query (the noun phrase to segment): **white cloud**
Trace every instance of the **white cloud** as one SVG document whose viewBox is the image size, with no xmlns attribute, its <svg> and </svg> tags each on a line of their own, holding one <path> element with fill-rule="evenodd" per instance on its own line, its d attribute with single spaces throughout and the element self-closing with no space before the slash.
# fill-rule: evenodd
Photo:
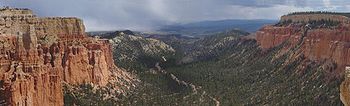
<svg viewBox="0 0 350 106">
<path fill-rule="evenodd" d="M 282 5 L 274 5 L 276 6 L 268 7 L 258 8 L 258 9 L 253 7 L 235 6 L 231 6 L 226 10 L 239 10 L 237 11 L 227 11 L 229 15 L 230 16 L 234 18 L 249 19 L 279 19 L 280 16 L 293 12 L 302 11 L 312 11 L 313 9 L 309 7 L 301 7 Z M 238 14 L 240 15 L 237 15 Z"/>
<path fill-rule="evenodd" d="M 331 2 L 330 0 L 323 0 L 323 3 L 326 8 L 331 8 L 332 7 Z"/>
<path fill-rule="evenodd" d="M 340 8 L 346 8 L 340 4 L 345 4 L 345 0 L 333 0 L 335 1 L 325 0 L 321 1 L 317 0 L 25 0 L 19 1 L 11 0 L 3 1 L 4 5 L 8 5 L 14 7 L 23 7 L 32 9 L 40 16 L 75 16 L 83 19 L 88 31 L 95 30 L 131 29 L 136 30 L 149 30 L 165 24 L 180 23 L 207 20 L 234 19 L 277 19 L 282 15 L 294 11 L 325 10 L 336 10 Z"/>
</svg>

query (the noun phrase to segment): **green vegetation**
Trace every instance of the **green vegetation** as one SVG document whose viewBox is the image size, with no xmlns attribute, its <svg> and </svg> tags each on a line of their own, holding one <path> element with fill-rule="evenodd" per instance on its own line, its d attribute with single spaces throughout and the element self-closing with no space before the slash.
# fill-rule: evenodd
<svg viewBox="0 0 350 106">
<path fill-rule="evenodd" d="M 142 68 L 134 68 L 137 75 L 142 82 L 137 88 L 125 95 L 113 100 L 109 99 L 105 100 L 100 99 L 101 95 L 108 93 L 103 91 L 91 91 L 92 87 L 86 86 L 81 87 L 82 90 L 76 90 L 79 94 L 67 92 L 65 94 L 65 103 L 71 103 L 73 101 L 79 105 L 108 105 L 112 104 L 125 105 L 181 105 L 210 106 L 218 103 L 221 105 L 341 105 L 339 98 L 339 86 L 342 79 L 331 79 L 323 68 L 327 66 L 336 67 L 332 62 L 326 61 L 315 62 L 308 60 L 302 55 L 294 56 L 297 52 L 298 46 L 286 52 L 281 53 L 281 49 L 284 44 L 272 49 L 263 52 L 258 46 L 255 40 L 244 40 L 239 38 L 242 34 L 232 32 L 228 32 L 206 37 L 195 42 L 191 47 L 191 51 L 177 51 L 175 55 L 169 55 L 166 62 L 162 61 L 157 57 L 148 57 L 144 55 L 137 61 Z M 195 60 L 184 64 L 177 63 L 187 56 L 189 56 Z M 179 80 L 194 85 L 195 90 L 190 86 L 182 84 L 173 79 L 173 75 Z M 154 68 L 154 64 L 159 62 L 165 73 Z M 126 67 L 135 67 L 133 63 L 124 63 Z M 121 64 L 116 58 L 116 64 Z M 129 45 L 133 43 L 125 43 Z"/>
<path fill-rule="evenodd" d="M 83 106 L 113 106 L 117 105 L 117 102 L 114 100 L 110 98 L 108 99 L 104 99 L 106 94 L 110 94 L 109 90 L 105 89 L 106 88 L 100 89 L 94 89 L 92 85 L 88 84 L 82 84 L 84 85 L 77 86 L 73 86 L 65 85 L 64 88 L 64 104 L 67 106 L 72 106 L 76 105 Z M 118 96 L 122 97 L 122 95 L 116 95 L 114 96 Z M 117 92 L 114 94 L 118 94 Z"/>
<path fill-rule="evenodd" d="M 319 21 L 312 20 L 314 21 L 309 21 L 308 24 L 310 24 L 311 29 L 312 28 L 326 28 L 324 27 L 329 28 L 336 26 L 337 26 L 341 23 L 338 21 L 334 21 L 329 19 L 327 20 L 323 20 L 323 19 Z"/>
<path fill-rule="evenodd" d="M 182 63 L 187 63 L 205 60 L 209 60 L 218 59 L 216 58 L 224 53 L 225 53 L 233 51 L 232 47 L 240 43 L 240 37 L 249 35 L 249 33 L 243 31 L 235 30 L 231 30 L 227 31 L 219 33 L 209 36 L 200 39 L 193 43 L 191 47 L 190 45 L 190 49 L 184 52 L 184 57 L 179 61 Z"/>
<path fill-rule="evenodd" d="M 57 40 L 58 39 L 57 36 L 53 36 L 48 35 L 38 38 L 38 43 L 41 44 L 52 45 L 53 42 L 54 44 Z"/>
<path fill-rule="evenodd" d="M 119 103 L 122 105 L 161 105 L 181 105 L 179 106 L 187 105 L 192 104 L 190 105 L 206 106 L 213 105 L 214 101 L 209 98 L 209 96 L 199 89 L 197 93 L 192 92 L 190 88 L 190 87 L 182 85 L 176 82 L 172 79 L 171 79 L 169 74 L 158 74 L 142 73 L 144 74 L 140 75 L 140 79 L 143 80 L 143 84 L 136 90 L 135 89 L 134 93 L 123 98 L 121 98 Z"/>
<path fill-rule="evenodd" d="M 293 21 L 289 19 L 290 20 L 285 20 L 281 21 L 274 25 L 275 26 L 285 26 L 289 25 L 293 23 Z"/>
<path fill-rule="evenodd" d="M 276 59 L 273 59 L 278 52 L 278 50 L 273 50 L 265 54 L 261 52 L 253 41 L 248 41 L 241 45 L 231 48 L 236 51 L 219 57 L 220 58 L 216 60 L 196 62 L 182 66 L 172 67 L 167 68 L 167 71 L 173 73 L 177 76 L 186 81 L 202 86 L 204 90 L 208 92 L 208 94 L 217 97 L 221 104 L 226 105 L 230 105 L 234 104 L 239 105 L 306 105 L 320 104 L 325 105 L 340 105 L 339 94 L 338 95 L 340 81 L 336 80 L 329 83 L 325 83 L 325 72 L 321 69 L 321 64 L 317 64 L 310 61 L 306 65 L 307 68 L 304 70 L 298 69 L 303 61 L 308 61 L 301 57 L 300 57 L 286 65 L 282 64 L 289 59 L 287 59 L 288 53 Z M 303 72 L 298 72 L 299 70 Z"/>
<path fill-rule="evenodd" d="M 344 13 L 336 12 L 322 11 L 311 11 L 307 12 L 295 12 L 287 14 L 287 16 L 294 15 L 302 15 L 317 14 L 322 14 L 337 15 L 342 15 L 343 16 L 350 17 L 350 13 Z"/>
<path fill-rule="evenodd" d="M 115 61 L 116 59 L 116 64 L 120 67 L 124 68 L 128 70 L 132 70 L 136 71 L 143 70 L 147 70 L 151 67 L 153 67 L 155 63 L 163 60 L 162 57 L 167 57 L 172 56 L 175 52 L 173 48 L 161 41 L 155 39 L 147 38 L 137 35 L 128 35 L 133 33 L 129 31 L 122 32 L 118 31 L 114 33 L 108 33 L 102 36 L 104 36 L 108 38 L 112 41 L 114 51 L 113 56 Z M 111 37 L 114 36 L 113 38 Z"/>
<path fill-rule="evenodd" d="M 321 28 L 332 28 L 337 26 L 341 23 L 339 21 L 335 21 L 330 19 L 326 20 L 322 19 L 323 20 L 313 20 L 306 22 L 294 22 L 291 20 L 284 20 L 274 25 L 277 26 L 287 26 L 293 24 L 298 25 L 302 24 L 301 25 L 307 26 L 306 25 L 310 28 L 314 29 Z"/>
</svg>

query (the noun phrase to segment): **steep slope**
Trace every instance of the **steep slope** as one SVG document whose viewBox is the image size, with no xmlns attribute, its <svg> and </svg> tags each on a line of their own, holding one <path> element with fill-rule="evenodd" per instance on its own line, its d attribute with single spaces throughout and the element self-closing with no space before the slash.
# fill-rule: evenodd
<svg viewBox="0 0 350 106">
<path fill-rule="evenodd" d="M 120 58 L 114 60 L 116 63 L 124 61 L 127 68 L 136 64 L 127 61 L 133 61 L 138 64 L 149 64 L 141 66 L 144 68 L 134 68 L 141 81 L 139 88 L 133 89 L 131 93 L 116 100 L 117 103 L 109 98 L 100 100 L 106 102 L 102 104 L 98 102 L 91 104 L 102 105 L 106 104 L 121 105 L 230 105 L 342 105 L 342 100 L 345 105 L 349 95 L 349 81 L 346 77 L 344 80 L 345 69 L 347 65 L 347 50 L 348 45 L 347 37 L 348 23 L 347 19 L 340 20 L 347 17 L 330 14 L 312 14 L 304 15 L 300 14 L 283 16 L 280 22 L 274 25 L 264 27 L 257 32 L 255 37 L 241 31 L 224 32 L 211 36 L 207 36 L 201 39 L 190 39 L 194 41 L 179 40 L 175 37 L 176 42 L 169 39 L 164 40 L 168 45 L 159 41 L 155 41 L 136 35 L 132 32 L 128 31 L 120 31 L 102 36 L 110 39 L 114 46 L 115 55 Z M 107 92 L 107 94 L 114 94 L 107 90 L 96 90 L 93 86 L 83 86 L 81 92 L 87 92 L 88 96 L 84 94 L 74 93 L 81 96 L 86 101 L 78 101 L 83 104 L 88 105 L 89 101 L 103 97 L 100 92 Z M 162 58 L 164 51 L 171 51 L 172 45 L 175 49 L 175 55 Z M 162 40 L 162 36 L 149 36 Z M 152 58 L 139 58 L 148 56 Z M 117 54 L 119 50 L 122 54 Z"/>
<path fill-rule="evenodd" d="M 109 40 L 113 45 L 116 57 L 115 61 L 119 66 L 130 69 L 137 75 L 141 82 L 139 87 L 133 90 L 129 95 L 119 98 L 116 103 L 110 102 L 108 104 L 123 105 L 187 105 L 191 104 L 202 105 L 211 105 L 220 104 L 216 99 L 216 98 L 209 95 L 198 86 L 183 81 L 175 76 L 171 73 L 167 73 L 158 63 L 166 61 L 173 64 L 173 60 L 175 56 L 176 58 L 175 51 L 177 53 L 172 47 L 161 41 L 153 38 L 159 38 L 154 36 L 143 37 L 139 35 L 129 31 L 118 31 L 111 33 L 100 34 L 97 36 L 104 38 L 109 38 Z M 87 87 L 86 88 L 91 89 L 86 91 L 94 90 L 88 87 Z M 119 62 L 123 62 L 123 64 L 119 64 Z M 88 96 L 94 98 L 96 97 L 90 96 Z M 167 39 L 168 37 L 164 38 Z"/>
<path fill-rule="evenodd" d="M 341 99 L 345 105 L 348 98 L 348 78 L 343 83 L 345 68 L 347 65 L 347 33 L 348 25 L 346 20 L 341 21 L 336 18 L 332 21 L 332 17 L 322 13 L 321 15 L 314 14 L 297 16 L 291 15 L 283 16 L 280 22 L 274 25 L 264 27 L 257 32 L 255 37 L 240 31 L 236 31 L 220 33 L 212 36 L 207 36 L 201 39 L 191 39 L 194 41 L 175 40 L 167 39 L 163 41 L 176 48 L 175 56 L 166 57 L 167 62 L 160 59 L 147 66 L 155 66 L 142 69 L 136 73 L 140 78 L 142 82 L 140 88 L 134 90 L 130 95 L 120 99 L 117 104 L 132 105 L 213 105 L 219 104 L 224 105 L 327 105 L 342 105 Z M 125 48 L 138 48 L 142 50 L 139 42 L 120 44 Z M 129 42 L 134 37 L 126 36 L 115 37 Z M 141 64 L 148 59 L 143 58 L 135 60 Z M 162 36 L 149 36 L 163 40 Z M 122 36 L 121 31 L 114 35 Z M 132 34 L 128 30 L 126 35 Z M 175 59 L 178 62 L 170 61 Z M 117 39 L 112 40 L 116 43 Z M 146 52 L 137 52 L 141 54 Z M 152 52 L 156 54 L 161 52 Z M 132 54 L 133 52 L 125 52 Z"/>
<path fill-rule="evenodd" d="M 173 55 L 175 51 L 172 47 L 161 41 L 156 39 L 150 38 L 146 38 L 131 31 L 127 30 L 123 31 L 115 31 L 115 32 L 98 35 L 99 37 L 109 39 L 109 42 L 112 44 L 114 52 L 114 59 L 120 67 L 121 67 L 132 70 L 140 70 L 140 68 L 144 68 L 149 69 L 147 68 L 153 67 L 156 62 L 161 61 L 167 57 Z"/>
<path fill-rule="evenodd" d="M 349 71 L 350 71 L 348 67 L 346 70 L 347 75 L 346 73 L 346 77 L 345 79 L 340 86 L 340 98 L 343 103 L 345 106 L 349 106 L 350 104 L 350 100 L 349 102 L 350 98 L 350 94 L 349 96 L 350 92 L 350 86 L 349 88 L 350 83 L 350 80 L 348 79 L 349 77 Z"/>
<path fill-rule="evenodd" d="M 285 48 L 290 48 L 296 45 L 300 45 L 302 49 L 303 54 L 307 57 L 313 60 L 317 60 L 328 59 L 335 61 L 339 66 L 336 71 L 339 73 L 343 73 L 347 64 L 348 66 L 348 53 L 347 53 L 349 46 L 349 37 L 348 37 L 350 25 L 346 23 L 350 20 L 344 16 L 332 16 L 334 15 L 327 16 L 327 14 L 314 14 L 310 15 L 291 15 L 282 17 L 281 22 L 288 20 L 292 21 L 290 23 L 279 26 L 267 26 L 261 29 L 257 34 L 257 40 L 261 45 L 262 48 L 267 49 L 277 46 L 282 43 L 287 41 L 290 45 Z M 306 19 L 308 20 L 301 20 Z"/>
<path fill-rule="evenodd" d="M 321 63 L 327 61 L 333 63 L 333 65 L 323 67 L 324 71 L 325 81 L 329 83 L 333 82 L 334 80 L 339 81 L 344 79 L 345 70 L 349 63 L 349 40 L 350 18 L 347 17 L 341 14 L 331 13 L 315 13 L 305 14 L 307 13 L 300 14 L 296 13 L 296 14 L 287 15 L 282 17 L 280 23 L 273 26 L 267 26 L 263 28 L 257 32 L 257 40 L 262 48 L 266 50 L 283 44 L 287 44 L 283 47 L 284 51 L 291 50 L 289 49 L 299 51 L 301 55 L 308 59 L 317 63 Z M 348 97 L 349 93 L 345 92 L 341 92 L 342 97 Z M 348 79 L 345 79 L 344 84 L 348 84 Z M 342 85 L 342 89 L 347 86 L 349 85 Z M 343 91 L 348 91 L 346 90 L 340 90 Z M 343 100 L 346 101 L 350 101 L 350 100 Z"/>
<path fill-rule="evenodd" d="M 86 36 L 84 31 L 84 26 L 81 20 L 76 18 L 63 18 L 59 17 L 49 18 L 40 18 L 33 15 L 32 11 L 28 9 L 10 8 L 4 8 L 0 10 L 0 64 L 0 94 L 0 105 L 6 105 L 29 106 L 46 106 L 51 105 L 58 106 L 62 106 L 64 102 L 63 95 L 63 82 L 69 85 L 78 85 L 87 83 L 91 83 L 100 86 L 105 86 L 110 83 L 114 85 L 118 83 L 115 87 L 120 88 L 130 86 L 134 80 L 132 76 L 117 67 L 113 64 L 111 46 L 106 40 L 91 38 Z M 123 89 L 116 89 L 123 92 Z"/>
<path fill-rule="evenodd" d="M 209 55 L 206 53 L 200 53 L 196 56 L 203 57 L 209 56 L 208 58 L 183 64 L 175 64 L 170 61 L 162 62 L 158 65 L 156 64 L 154 69 L 147 70 L 142 73 L 138 73 L 140 79 L 144 82 L 143 86 L 136 90 L 129 96 L 121 101 L 121 104 L 134 105 L 140 105 L 144 104 L 151 105 L 213 105 L 217 104 L 224 105 L 312 105 L 341 105 L 339 94 L 339 90 L 340 80 L 326 81 L 327 68 L 336 66 L 333 62 L 329 61 L 316 62 L 305 58 L 299 50 L 291 50 L 285 51 L 283 48 L 286 44 L 274 48 L 269 50 L 264 50 L 260 48 L 258 43 L 254 39 L 250 39 L 246 36 L 238 36 L 240 33 L 229 33 L 227 34 L 213 36 L 200 40 L 196 44 L 200 50 L 194 49 L 192 52 L 196 53 L 203 50 L 210 51 L 216 51 L 215 45 L 221 44 L 219 48 L 223 49 L 216 52 L 217 55 Z M 226 38 L 234 38 L 230 40 L 223 40 Z M 159 66 L 163 69 L 160 72 Z M 190 90 L 195 87 L 197 90 Z M 193 87 L 185 85 L 193 85 Z M 226 41 L 225 43 L 220 41 Z"/>
<path fill-rule="evenodd" d="M 224 53 L 232 51 L 231 46 L 237 45 L 241 41 L 237 40 L 241 37 L 249 35 L 249 34 L 250 33 L 239 30 L 228 30 L 230 31 L 225 31 L 217 33 L 214 34 L 200 39 L 195 41 L 190 45 L 193 45 L 185 48 L 184 48 L 186 52 L 183 55 L 185 56 L 181 59 L 180 63 L 188 63 L 206 60 L 210 59 L 214 59 Z"/>
<path fill-rule="evenodd" d="M 336 79 L 328 80 L 328 69 L 336 67 L 336 63 L 328 60 L 318 61 L 311 60 L 305 57 L 296 44 L 294 49 L 283 49 L 290 46 L 287 42 L 270 49 L 262 49 L 258 42 L 250 36 L 242 36 L 247 34 L 240 31 L 222 32 L 221 33 L 201 39 L 192 39 L 196 42 L 191 44 L 191 50 L 181 53 L 179 58 L 177 53 L 174 57 L 166 57 L 166 61 L 159 61 L 154 64 L 154 68 L 146 69 L 136 72 L 143 83 L 129 95 L 120 99 L 117 104 L 122 105 L 214 105 L 218 104 L 223 105 L 314 105 L 341 105 L 339 94 L 339 86 L 342 80 Z M 187 57 L 191 57 L 198 61 L 190 61 L 185 64 L 175 64 L 178 62 L 168 61 L 172 59 L 180 61 Z M 125 43 L 126 48 L 134 43 Z M 145 60 L 136 60 L 140 62 Z"/>
<path fill-rule="evenodd" d="M 241 40 L 240 42 L 230 48 L 231 51 L 223 53 L 214 60 L 194 62 L 186 65 L 171 67 L 167 67 L 165 70 L 172 73 L 180 79 L 193 84 L 201 86 L 208 94 L 216 98 L 223 105 L 229 105 L 233 104 L 240 105 L 315 105 L 340 105 L 341 103 L 338 97 L 339 95 L 339 87 L 340 81 L 326 82 L 324 74 L 326 74 L 323 68 L 333 64 L 325 62 L 316 63 L 307 59 L 295 51 L 289 51 L 282 56 L 278 56 L 281 50 L 281 46 L 270 51 L 264 52 L 254 40 Z"/>
<path fill-rule="evenodd" d="M 342 61 L 347 59 L 343 51 L 347 51 L 346 46 L 346 30 L 347 24 L 342 21 L 337 20 L 331 20 L 331 16 L 324 19 L 317 16 L 307 17 L 306 20 L 291 20 L 284 17 L 281 22 L 275 25 L 262 28 L 256 35 L 256 41 L 247 37 L 232 36 L 228 35 L 222 36 L 213 36 L 199 40 L 194 44 L 197 48 L 189 52 L 184 56 L 197 57 L 206 57 L 210 59 L 194 62 L 183 65 L 176 65 L 172 66 L 165 62 L 165 71 L 174 75 L 179 79 L 192 84 L 202 87 L 202 90 L 207 92 L 211 97 L 215 97 L 223 105 L 237 104 L 246 105 L 341 105 L 340 95 L 339 93 L 345 67 Z M 220 38 L 232 38 L 226 42 Z M 211 49 L 218 53 L 210 53 Z M 216 55 L 207 55 L 209 54 L 218 54 Z M 316 43 L 319 41 L 323 43 Z M 344 98 L 349 97 L 345 95 Z"/>
</svg>

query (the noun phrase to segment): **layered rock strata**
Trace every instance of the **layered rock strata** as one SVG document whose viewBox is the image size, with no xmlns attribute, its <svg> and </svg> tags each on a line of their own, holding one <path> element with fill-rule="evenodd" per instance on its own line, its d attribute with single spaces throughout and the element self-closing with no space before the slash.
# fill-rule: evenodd
<svg viewBox="0 0 350 106">
<path fill-rule="evenodd" d="M 304 56 L 312 60 L 323 60 L 328 59 L 334 61 L 338 66 L 337 70 L 339 75 L 344 73 L 344 70 L 346 66 L 350 65 L 350 24 L 345 23 L 341 23 L 338 25 L 331 28 L 311 28 L 306 24 L 294 23 L 296 24 L 291 24 L 283 26 L 276 26 L 270 25 L 266 26 L 259 30 L 256 34 L 256 38 L 262 48 L 266 50 L 277 46 L 288 41 L 288 45 L 285 46 L 285 49 L 289 49 L 296 46 L 296 45 L 300 45 L 301 50 Z M 309 19 L 311 19 L 315 16 L 307 15 L 302 17 Z M 296 16 L 291 16 L 288 18 L 292 18 Z M 344 17 L 343 15 L 339 17 Z"/>
<path fill-rule="evenodd" d="M 270 25 L 266 26 L 259 30 L 256 34 L 256 39 L 260 45 L 261 49 L 267 50 L 278 46 L 283 44 L 284 51 L 293 50 L 299 50 L 301 55 L 308 59 L 316 62 L 325 61 L 330 61 L 336 64 L 335 67 L 323 67 L 327 71 L 325 76 L 330 79 L 344 79 L 344 75 L 346 67 L 350 65 L 350 26 L 349 22 L 350 18 L 340 15 L 314 14 L 310 14 L 306 15 L 289 15 L 281 17 L 281 22 L 284 21 L 289 20 L 292 22 L 284 25 Z M 327 22 L 339 22 L 339 24 L 332 26 L 326 26 L 326 23 L 318 24 L 318 27 L 311 27 L 310 21 L 319 21 L 322 20 L 330 20 Z M 348 79 L 347 77 L 340 88 L 342 89 L 346 86 L 349 86 Z M 349 93 L 343 92 L 342 100 L 349 97 L 350 95 Z M 348 91 L 350 90 L 341 90 L 344 91 Z M 350 101 L 349 99 L 344 101 Z"/>
<path fill-rule="evenodd" d="M 0 97 L 0 105 L 23 106 L 63 106 L 62 82 L 75 85 L 90 83 L 100 86 L 105 86 L 109 83 L 121 83 L 118 85 L 126 85 L 134 80 L 132 76 L 115 66 L 113 61 L 111 47 L 107 40 L 92 38 L 85 35 L 85 29 L 81 19 L 73 18 L 64 18 L 60 17 L 46 18 L 36 17 L 31 10 L 26 9 L 10 8 L 0 9 Z"/>
</svg>

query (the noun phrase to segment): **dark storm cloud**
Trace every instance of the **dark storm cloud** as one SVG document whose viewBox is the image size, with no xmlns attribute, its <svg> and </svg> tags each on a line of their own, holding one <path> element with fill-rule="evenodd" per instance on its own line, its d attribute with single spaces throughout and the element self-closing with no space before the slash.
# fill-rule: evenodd
<svg viewBox="0 0 350 106">
<path fill-rule="evenodd" d="M 108 30 L 123 29 L 146 30 L 150 30 L 159 26 L 167 24 L 191 22 L 195 21 L 229 19 L 277 19 L 281 15 L 294 11 L 321 10 L 338 10 L 340 9 L 345 10 L 350 8 L 349 1 L 345 0 L 17 0 L 8 0 L 0 2 L 2 6 L 7 6 L 29 8 L 33 10 L 40 16 L 75 16 L 83 19 L 86 25 L 88 30 Z"/>
</svg>

